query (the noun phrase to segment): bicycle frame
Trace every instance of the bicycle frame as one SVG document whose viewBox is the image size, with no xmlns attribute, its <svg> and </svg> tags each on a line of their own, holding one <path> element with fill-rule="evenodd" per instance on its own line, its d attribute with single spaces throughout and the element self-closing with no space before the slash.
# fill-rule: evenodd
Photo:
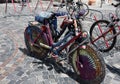
<svg viewBox="0 0 120 84">
<path fill-rule="evenodd" d="M 99 36 L 97 36 L 99 37 L 95 39 L 90 43 L 93 43 L 102 37 L 103 37 L 115 27 L 108 28 L 108 30 L 104 32 L 102 30 L 99 24 L 98 27 L 100 31 L 101 35 Z M 108 39 L 107 40 L 104 38 L 105 41 L 107 46 L 109 45 L 107 43 Z"/>
<path fill-rule="evenodd" d="M 82 79 L 82 83 L 88 84 L 90 82 L 91 84 L 96 82 L 100 84 L 103 80 L 105 76 L 105 70 L 104 61 L 102 61 L 102 59 L 94 49 L 88 45 L 87 44 L 89 40 L 89 36 L 87 32 L 80 29 L 81 30 L 80 32 L 78 28 L 82 26 L 81 25 L 80 22 L 78 25 L 77 20 L 78 19 L 72 19 L 72 16 L 66 20 L 65 18 L 63 21 L 62 28 L 64 28 L 66 29 L 68 25 L 68 27 L 69 31 L 65 34 L 63 38 L 59 38 L 62 40 L 57 40 L 57 42 L 54 42 L 54 35 L 52 34 L 56 33 L 52 31 L 52 28 L 54 28 L 57 26 L 51 21 L 56 21 L 56 19 L 55 15 L 57 16 L 57 14 L 54 15 L 48 14 L 49 17 L 44 19 L 44 17 L 42 20 L 36 19 L 35 24 L 34 23 L 29 24 L 24 33 L 25 43 L 29 53 L 30 53 L 31 56 L 32 54 L 39 55 L 40 60 L 47 61 L 48 63 L 51 61 L 53 62 L 51 64 L 56 67 L 61 71 L 59 72 L 67 73 L 70 71 L 76 75 L 77 79 Z M 42 22 L 43 20 L 43 24 Z M 62 33 L 61 31 L 60 33 Z"/>
<path fill-rule="evenodd" d="M 43 33 L 43 32 L 46 33 L 47 38 L 49 42 L 49 45 L 43 44 L 44 43 L 39 43 L 41 47 L 43 47 L 50 50 L 51 51 L 56 55 L 59 55 L 60 52 L 66 48 L 71 44 L 82 35 L 82 32 L 78 32 L 80 33 L 76 36 L 72 37 L 72 39 L 71 39 L 67 42 L 65 44 L 66 39 L 74 34 L 72 33 L 74 32 L 71 32 L 67 35 L 61 40 L 55 43 L 53 41 L 49 26 L 46 26 L 42 29 L 44 30 L 40 32 Z M 69 53 L 68 54 L 68 55 L 78 48 L 79 46 L 84 45 L 82 44 L 88 40 L 87 38 L 86 40 L 85 40 L 81 43 L 74 49 Z M 40 35 L 40 33 L 35 39 L 33 42 L 33 45 L 37 45 L 35 43 L 35 40 L 36 42 L 38 38 L 39 40 Z M 63 44 L 62 45 L 62 46 L 59 45 Z M 56 49 L 56 47 L 57 47 L 57 48 Z"/>
<path fill-rule="evenodd" d="M 53 37 L 52 39 L 53 36 L 51 32 L 52 25 L 51 27 L 52 23 L 55 27 L 58 26 L 50 21 L 49 21 L 43 26 L 42 26 L 41 30 L 42 29 L 40 33 L 45 33 L 46 35 L 45 34 L 47 41 L 48 39 L 48 45 L 42 44 L 44 43 L 39 43 L 39 45 L 40 46 L 50 50 L 51 51 L 55 54 L 57 55 L 63 50 L 66 48 L 77 39 L 81 36 L 82 36 L 82 32 L 78 32 L 80 33 L 76 36 L 75 36 L 67 42 L 66 43 L 66 39 L 70 37 L 71 36 L 73 36 L 74 32 L 72 31 L 68 33 L 70 34 L 68 34 L 61 40 L 55 43 L 54 42 Z M 70 21 L 72 20 L 69 20 L 69 16 L 67 20 L 65 19 L 67 18 L 64 19 L 61 25 L 61 29 L 62 28 L 66 28 L 66 24 L 68 27 L 68 25 L 73 24 L 76 30 L 77 26 L 77 23 L 74 24 L 74 20 Z M 40 34 L 39 33 L 38 37 L 36 37 L 32 43 L 34 44 L 32 45 L 34 45 L 38 46 L 38 45 L 35 44 L 36 41 L 38 41 L 36 40 L 40 38 Z M 61 30 L 63 31 L 60 31 L 58 37 L 57 35 L 57 39 L 60 38 L 60 37 L 63 33 L 65 29 Z M 83 42 L 79 44 L 79 46 L 83 44 L 83 43 L 87 41 L 85 39 Z M 55 21 L 58 21 L 56 20 L 58 19 L 54 18 Z M 62 14 L 62 16 L 67 14 L 65 13 L 66 14 Z M 72 13 L 72 15 L 74 11 L 73 9 Z M 72 50 L 74 50 L 78 48 L 78 47 L 74 49 Z M 56 29 L 55 31 L 57 31 Z M 59 17 L 59 14 L 58 15 Z"/>
<path fill-rule="evenodd" d="M 106 26 L 109 27 L 105 32 L 103 32 L 101 27 L 98 23 L 98 28 L 101 34 L 100 36 L 97 36 L 99 37 L 95 39 L 91 42 L 92 44 L 96 41 L 102 37 L 104 38 L 105 43 L 108 48 L 109 46 L 108 41 L 112 40 L 112 39 L 120 34 L 120 30 L 120 26 L 117 21 L 115 21 L 113 26 L 110 25 L 114 23 L 112 22 L 111 21 L 109 25 Z M 114 35 L 111 37 L 107 39 L 105 39 L 105 35 L 109 32 L 115 28 L 118 27 L 119 31 L 119 32 L 118 32 Z M 112 14 L 113 18 L 117 19 L 115 18 L 118 18 L 114 15 L 115 14 L 109 13 Z M 116 27 L 116 25 L 117 25 L 117 26 Z"/>
<path fill-rule="evenodd" d="M 118 36 L 120 33 L 120 24 L 119 26 L 118 21 L 115 21 L 113 28 L 119 27 L 118 28 L 119 32 L 118 32 L 113 36 L 109 39 L 107 40 L 110 40 L 116 36 Z M 120 18 L 116 17 L 113 13 L 111 13 L 113 17 L 113 18 L 118 19 Z"/>
</svg>

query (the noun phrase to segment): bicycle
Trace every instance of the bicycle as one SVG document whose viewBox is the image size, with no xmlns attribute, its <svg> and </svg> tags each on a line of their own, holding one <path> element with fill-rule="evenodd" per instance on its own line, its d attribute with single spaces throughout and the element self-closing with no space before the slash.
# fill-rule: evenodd
<svg viewBox="0 0 120 84">
<path fill-rule="evenodd" d="M 83 17 L 87 16 L 89 13 L 89 9 L 88 5 L 84 3 L 80 0 L 79 0 L 75 3 L 74 1 L 73 3 L 73 0 L 68 1 L 70 0 L 68 0 L 67 4 L 65 5 L 69 8 L 74 7 L 75 10 L 83 12 L 85 14 L 82 14 Z M 70 4 L 72 5 L 67 5 Z"/>
<path fill-rule="evenodd" d="M 99 51 L 103 52 L 107 52 L 111 50 L 114 46 L 116 42 L 117 38 L 117 37 L 120 33 L 120 25 L 118 23 L 120 19 L 117 17 L 118 16 L 111 13 L 109 14 L 110 20 L 111 21 L 103 20 L 99 20 L 94 23 L 93 24 L 90 29 L 90 35 L 91 39 L 90 37 L 91 42 Z M 117 28 L 117 26 L 119 31 L 117 32 L 115 28 Z"/>
<path fill-rule="evenodd" d="M 68 12 L 69 10 L 69 13 L 72 8 L 73 11 L 71 12 L 76 12 L 76 15 L 75 16 L 79 30 L 82 30 L 82 27 L 80 19 L 84 19 L 85 17 L 89 12 L 89 7 L 85 4 L 80 1 L 82 0 L 78 0 L 76 3 L 72 1 L 67 0 L 69 1 L 63 2 L 60 4 L 56 4 L 52 5 L 55 7 L 59 7 L 57 11 L 58 13 L 59 11 L 59 9 L 64 7 L 65 5 Z M 72 30 L 70 29 L 74 29 L 72 27 L 74 26 L 72 24 L 68 26 L 63 26 L 65 25 L 64 24 L 67 19 L 69 19 L 69 17 L 65 17 L 62 22 L 61 26 L 60 27 L 61 31 L 58 30 L 57 25 L 57 21 L 56 23 L 57 19 L 58 18 L 54 18 L 54 22 L 51 28 L 52 35 L 54 39 L 54 41 L 56 41 L 62 36 L 60 35 L 64 35 L 63 34 L 67 28 L 68 27 L 68 30 L 66 34 L 65 35 L 68 33 L 70 33 L 68 32 Z M 60 10 L 61 14 L 60 16 L 63 16 L 68 14 L 65 12 L 61 12 Z M 83 6 L 85 5 L 87 9 L 86 10 Z M 73 13 L 69 14 L 70 15 Z M 59 17 L 59 14 L 58 15 Z"/>
<path fill-rule="evenodd" d="M 68 12 L 69 10 L 74 8 L 74 11 L 77 11 L 76 17 L 75 17 L 77 21 L 77 24 L 79 27 L 78 26 L 79 30 L 82 30 L 82 27 L 80 19 L 82 19 L 87 15 L 89 11 L 87 9 L 89 8 L 85 9 L 82 7 L 84 4 L 78 0 L 78 2 L 76 2 L 76 3 L 72 1 L 62 2 L 59 4 L 53 4 L 54 7 L 58 7 L 59 8 L 55 11 L 57 12 L 61 12 L 57 14 L 59 18 L 59 16 L 69 15 L 68 14 L 68 13 L 61 11 L 63 12 L 59 11 L 59 9 L 64 7 L 65 5 Z M 70 32 L 73 26 L 72 24 L 68 26 L 65 26 L 64 23 L 65 23 L 68 18 L 69 20 L 69 17 L 66 17 L 64 18 L 60 27 L 60 31 L 58 30 L 57 25 L 57 17 L 54 17 L 53 21 L 51 21 L 52 26 L 51 24 L 50 27 L 51 25 L 50 29 L 51 27 L 52 36 L 55 42 L 56 41 L 63 35 L 63 34 L 67 29 L 68 27 L 68 30 L 66 34 L 69 33 L 69 30 Z M 38 18 L 39 20 L 39 15 L 35 17 L 37 18 L 35 20 L 37 21 Z"/>
<path fill-rule="evenodd" d="M 46 12 L 42 14 L 47 16 L 42 18 L 42 22 L 35 21 L 29 22 L 29 24 L 27 28 L 25 29 L 24 36 L 26 46 L 30 54 L 31 53 L 36 53 L 40 55 L 41 59 L 46 59 L 53 58 L 53 60 L 60 70 L 65 73 L 68 71 L 66 70 L 59 65 L 59 64 L 62 60 L 67 66 L 66 68 L 71 70 L 77 74 L 75 75 L 79 77 L 79 78 L 83 83 L 84 84 L 97 84 L 101 83 L 104 79 L 105 75 L 105 66 L 104 61 L 100 55 L 91 47 L 85 43 L 89 41 L 89 36 L 86 31 L 81 31 L 76 33 L 79 33 L 75 35 L 75 31 L 71 31 L 63 38 L 57 42 L 54 43 L 54 41 L 52 37 L 50 26 L 51 21 L 56 15 L 56 13 L 52 13 Z M 65 21 L 67 22 L 66 25 L 74 24 L 74 26 L 77 26 L 76 22 L 75 24 L 74 22 L 72 18 L 69 20 Z M 81 38 L 85 38 L 84 39 L 81 43 Z M 71 36 L 73 37 L 68 40 L 67 38 L 71 37 Z M 65 50 L 67 47 L 68 51 Z M 57 14 L 58 16 L 58 13 Z"/>
<path fill-rule="evenodd" d="M 85 19 L 93 22 L 94 21 L 100 20 L 103 19 L 103 13 L 101 11 L 93 9 L 89 9 L 90 13 L 89 14 Z"/>
</svg>

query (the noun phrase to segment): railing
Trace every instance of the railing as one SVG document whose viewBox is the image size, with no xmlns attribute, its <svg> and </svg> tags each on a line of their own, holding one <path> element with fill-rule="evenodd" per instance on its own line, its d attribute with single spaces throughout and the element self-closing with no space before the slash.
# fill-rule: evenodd
<svg viewBox="0 0 120 84">
<path fill-rule="evenodd" d="M 27 15 L 33 15 L 38 12 L 42 10 L 42 11 L 46 11 L 50 9 L 51 7 L 52 5 L 53 7 L 53 2 L 55 1 L 51 0 L 47 1 L 39 0 L 31 0 L 33 1 L 29 0 L 25 0 L 24 2 L 22 1 L 18 3 L 17 3 L 13 0 L 11 0 L 11 3 L 8 3 L 8 0 L 6 0 L 4 4 L 0 4 L 0 9 L 1 7 L 0 11 L 1 9 L 0 14 L 0 18 L 2 16 L 7 17 L 11 16 L 15 16 L 18 15 L 16 16 Z M 54 6 L 52 9 L 54 9 L 55 10 Z"/>
</svg>

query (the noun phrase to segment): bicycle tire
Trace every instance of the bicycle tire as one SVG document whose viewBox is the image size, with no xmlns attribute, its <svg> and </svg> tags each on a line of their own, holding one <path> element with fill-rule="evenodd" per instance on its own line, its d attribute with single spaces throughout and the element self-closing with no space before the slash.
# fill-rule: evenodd
<svg viewBox="0 0 120 84">
<path fill-rule="evenodd" d="M 109 42 L 109 47 L 104 44 L 106 42 L 104 41 L 105 42 L 101 41 L 104 39 L 100 38 L 96 41 L 93 43 L 94 39 L 95 37 L 96 39 L 96 37 L 95 35 L 94 37 L 95 33 L 99 35 L 97 35 L 97 37 L 101 34 L 98 34 L 99 32 L 101 31 L 97 31 L 98 30 L 100 29 L 96 29 L 96 28 L 99 28 L 97 27 L 96 26 L 101 23 L 105 24 L 105 26 L 107 26 L 110 22 L 106 20 L 99 20 L 94 23 L 93 24 L 90 29 L 90 40 L 93 45 L 100 51 L 103 52 L 107 52 L 111 50 L 114 46 L 116 42 L 116 36 L 111 40 Z M 101 36 L 107 38 L 107 36 L 110 36 L 108 35 L 112 36 L 116 34 L 116 31 L 114 27 L 112 30 L 105 35 Z M 94 32 L 95 28 L 96 30 L 94 34 Z M 103 32 L 103 28 L 102 26 L 102 30 Z M 108 29 L 109 28 L 105 27 L 106 28 Z M 99 45 L 99 43 L 100 43 L 100 44 Z M 102 47 L 102 45 L 103 45 L 103 46 Z M 105 47 L 107 48 L 104 48 Z"/>
<path fill-rule="evenodd" d="M 84 17 L 88 15 L 89 13 L 89 8 L 87 4 L 83 3 L 83 5 L 87 8 L 84 10 L 88 11 L 84 13 L 86 14 L 83 15 Z"/>
<path fill-rule="evenodd" d="M 77 76 L 78 81 L 79 79 L 80 84 L 99 84 L 104 80 L 106 72 L 105 71 L 105 63 L 103 59 L 100 55 L 100 54 L 97 53 L 94 49 L 87 45 L 86 44 L 86 48 L 84 49 L 79 47 L 79 48 L 70 54 L 69 59 L 71 60 L 69 60 L 73 68 L 73 69 L 75 72 Z M 73 44 L 70 48 L 70 50 L 76 47 L 78 44 L 74 43 L 76 44 Z"/>
<path fill-rule="evenodd" d="M 39 55 L 39 58 L 42 59 L 46 57 L 48 55 L 46 55 L 48 52 L 48 50 L 42 47 L 40 47 L 39 42 L 46 44 L 48 44 L 48 41 L 44 33 L 41 34 L 39 33 L 41 33 L 40 27 L 39 29 L 37 26 L 30 26 L 26 28 L 24 34 L 25 45 L 26 45 L 28 52 L 30 55 Z M 39 39 L 34 43 L 38 45 L 39 46 L 36 46 L 32 45 L 32 41 L 34 41 L 34 39 L 38 36 L 36 35 L 40 34 L 41 35 Z"/>
<path fill-rule="evenodd" d="M 99 20 L 103 20 L 103 15 L 101 11 L 93 9 L 88 9 L 91 11 L 90 16 L 91 19 L 95 21 L 96 19 Z"/>
</svg>

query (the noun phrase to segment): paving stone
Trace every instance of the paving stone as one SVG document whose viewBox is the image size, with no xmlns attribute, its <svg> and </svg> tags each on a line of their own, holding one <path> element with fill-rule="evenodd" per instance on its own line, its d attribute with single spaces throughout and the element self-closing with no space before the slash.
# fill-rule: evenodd
<svg viewBox="0 0 120 84">
<path fill-rule="evenodd" d="M 36 78 L 30 78 L 22 82 L 22 84 L 36 84 Z"/>
<path fill-rule="evenodd" d="M 119 81 L 120 81 L 120 75 L 116 75 L 114 79 L 113 77 L 114 80 Z"/>
<path fill-rule="evenodd" d="M 23 76 L 23 78 L 22 76 L 20 80 L 23 81 L 27 80 L 29 77 L 27 76 Z"/>
<path fill-rule="evenodd" d="M 42 79 L 49 79 L 49 77 L 50 76 L 46 75 L 41 76 L 44 78 Z"/>
<path fill-rule="evenodd" d="M 25 73 L 23 71 L 19 71 L 17 74 L 19 76 L 21 76 Z"/>
<path fill-rule="evenodd" d="M 17 76 L 15 75 L 17 74 L 9 74 L 6 79 L 12 80 L 16 81 L 14 80 L 19 80 L 17 79 L 21 77 Z"/>
<path fill-rule="evenodd" d="M 8 84 L 15 84 L 17 82 L 15 80 L 11 80 Z"/>
<path fill-rule="evenodd" d="M 35 77 L 38 78 L 36 79 L 40 82 L 42 82 L 44 80 L 42 76 L 40 75 Z"/>
<path fill-rule="evenodd" d="M 116 80 L 111 80 L 111 83 L 109 84 L 119 84 L 120 82 Z"/>
<path fill-rule="evenodd" d="M 14 70 L 17 71 L 21 71 L 22 69 L 22 67 L 18 67 Z"/>
<path fill-rule="evenodd" d="M 46 81 L 43 81 L 43 84 L 50 84 L 48 80 L 44 80 Z"/>
<path fill-rule="evenodd" d="M 8 84 L 11 80 L 4 78 L 1 82 L 0 80 L 0 84 Z"/>
<path fill-rule="evenodd" d="M 104 84 L 110 84 L 112 79 L 114 78 L 111 77 L 106 75 L 105 79 L 104 80 Z"/>
<path fill-rule="evenodd" d="M 17 83 L 15 84 L 20 84 L 24 81 L 21 80 L 19 80 L 15 82 Z"/>
<path fill-rule="evenodd" d="M 117 64 L 113 64 L 113 66 L 119 69 L 120 67 L 119 63 L 115 63 Z"/>
<path fill-rule="evenodd" d="M 26 74 L 29 75 L 31 74 L 31 71 L 27 71 Z"/>
<path fill-rule="evenodd" d="M 2 70 L 0 67 L 0 76 L 1 78 L 2 74 L 10 70 L 11 70 L 10 74 L 6 75 L 6 77 L 1 80 L 0 78 L 0 84 L 78 84 L 75 80 L 71 78 L 67 75 L 63 73 L 58 73 L 54 68 L 50 71 L 46 69 L 48 69 L 48 66 L 45 65 L 44 64 L 42 68 L 41 65 L 35 65 L 31 63 L 34 61 L 38 62 L 39 60 L 31 56 L 28 56 L 26 52 L 25 54 L 24 52 L 25 56 L 24 60 L 19 63 L 15 61 L 20 58 L 23 53 L 20 49 L 19 50 L 15 52 L 16 48 L 16 43 L 15 45 L 14 41 L 18 43 L 17 44 L 18 48 L 25 48 L 24 37 L 24 30 L 27 25 L 28 25 L 28 21 L 32 21 L 34 20 L 34 16 L 13 16 L 1 19 L 4 15 L 9 15 L 11 14 L 15 15 L 18 13 L 13 14 L 14 13 L 13 6 L 12 4 L 8 4 L 9 6 L 8 14 L 4 14 L 4 10 L 1 10 L 0 12 L 0 66 L 11 56 L 12 56 L 14 52 L 16 53 L 14 57 L 10 60 L 8 60 L 9 62 L 2 67 Z M 108 69 L 106 69 L 106 76 L 102 84 L 119 84 L 120 82 L 119 68 L 120 68 L 120 62 L 119 55 L 120 57 L 120 52 L 113 49 L 113 50 L 107 53 L 102 53 L 102 55 L 104 58 L 107 64 L 108 64 L 115 67 L 111 67 L 111 69 L 116 69 L 112 71 Z M 114 8 L 110 6 L 106 6 L 105 10 L 101 8 L 101 9 L 98 8 L 99 11 L 100 9 L 104 14 L 104 19 L 108 19 L 108 13 L 110 12 L 114 12 Z M 87 20 L 83 21 L 83 28 L 87 30 L 89 30 L 91 25 L 92 25 L 93 21 L 85 21 Z M 30 11 L 28 11 L 27 7 L 21 12 L 25 14 L 29 13 L 30 15 Z M 7 33 L 4 32 L 7 31 L 12 34 L 11 36 Z M 0 9 L 5 7 L 2 6 L 2 8 L 0 3 Z M 117 46 L 118 44 L 119 46 L 120 42 L 117 42 Z M 13 64 L 15 64 L 18 66 L 14 66 L 13 68 Z M 59 20 L 59 25 L 62 20 Z M 36 12 L 40 11 L 41 10 L 37 10 Z M 116 67 L 117 69 L 113 68 Z M 98 17 L 100 17 L 99 14 Z M 106 9 L 107 7 L 107 11 Z"/>
</svg>

